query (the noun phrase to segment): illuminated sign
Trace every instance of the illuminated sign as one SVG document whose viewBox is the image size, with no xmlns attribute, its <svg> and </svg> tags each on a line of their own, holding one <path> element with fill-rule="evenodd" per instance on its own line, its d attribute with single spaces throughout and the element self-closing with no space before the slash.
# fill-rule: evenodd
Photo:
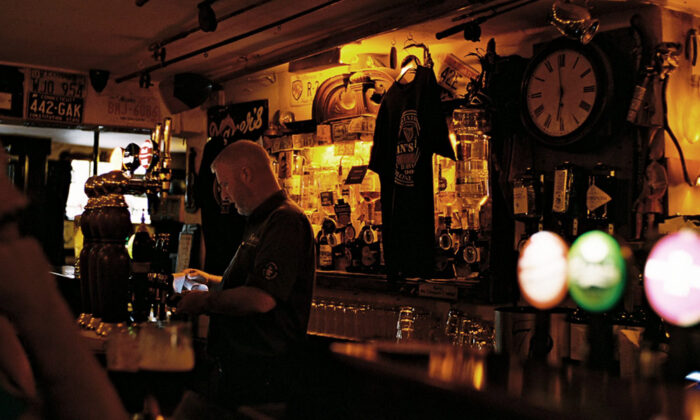
<svg viewBox="0 0 700 420">
<path fill-rule="evenodd" d="M 528 303 L 539 309 L 550 309 L 559 304 L 567 294 L 567 262 L 568 246 L 562 238 L 551 232 L 543 231 L 534 234 L 528 239 L 523 248 L 518 263 L 518 280 L 521 292 Z"/>
<path fill-rule="evenodd" d="M 668 235 L 658 241 L 652 249 L 647 260 L 644 271 L 644 287 L 648 301 L 657 314 L 670 323 L 680 326 L 690 326 L 700 322 L 700 235 L 691 231 L 682 231 Z"/>
<path fill-rule="evenodd" d="M 584 309 L 593 312 L 601 312 L 611 309 L 619 300 L 624 290 L 625 280 L 625 265 L 619 245 L 612 236 L 600 231 L 590 231 L 580 236 L 573 244 L 569 252 L 568 275 L 569 291 L 575 302 Z"/>
</svg>

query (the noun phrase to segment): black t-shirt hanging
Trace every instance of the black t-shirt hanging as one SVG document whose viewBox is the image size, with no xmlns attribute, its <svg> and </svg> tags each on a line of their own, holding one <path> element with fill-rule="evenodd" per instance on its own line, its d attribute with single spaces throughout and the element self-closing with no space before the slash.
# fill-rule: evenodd
<svg viewBox="0 0 700 420">
<path fill-rule="evenodd" d="M 382 233 L 387 271 L 391 275 L 428 277 L 432 274 L 434 261 L 434 219 L 432 157 L 435 153 L 455 160 L 454 151 L 449 140 L 446 120 L 441 110 L 440 90 L 432 69 L 419 66 L 412 81 L 406 84 L 394 83 L 386 93 L 378 112 L 369 167 L 380 176 L 383 227 Z"/>
<path fill-rule="evenodd" d="M 213 161 L 229 142 L 221 136 L 213 138 L 205 144 L 196 187 L 196 199 L 201 207 L 202 230 L 206 253 L 203 271 L 218 275 L 222 275 L 231 261 L 241 241 L 246 218 L 239 214 L 235 208 L 231 208 L 228 213 L 223 213 L 214 195 L 215 177 L 210 168 Z"/>
</svg>

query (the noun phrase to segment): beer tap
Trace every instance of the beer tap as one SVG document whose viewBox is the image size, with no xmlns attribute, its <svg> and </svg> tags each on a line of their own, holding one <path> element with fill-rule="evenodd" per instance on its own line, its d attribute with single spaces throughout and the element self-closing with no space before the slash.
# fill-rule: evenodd
<svg viewBox="0 0 700 420">
<path fill-rule="evenodd" d="M 95 328 L 98 334 L 107 336 L 117 323 L 124 322 L 128 319 L 127 306 L 130 298 L 128 284 L 131 271 L 131 261 L 124 245 L 126 239 L 133 231 L 129 212 L 123 196 L 127 194 L 146 194 L 153 197 L 159 194 L 164 197 L 169 189 L 172 175 L 170 150 L 172 122 L 171 118 L 166 118 L 165 124 L 157 123 L 152 135 L 153 149 L 151 163 L 144 178 L 140 179 L 118 170 L 90 178 L 86 184 L 86 189 L 92 201 L 86 209 L 82 232 L 94 241 L 81 260 L 81 267 L 86 276 L 83 287 L 85 312 L 92 312 L 91 324 L 99 323 Z M 86 324 L 87 314 L 81 318 L 82 324 Z M 158 283 L 162 283 L 164 279 L 158 278 Z M 135 167 L 127 169 L 133 171 Z M 172 278 L 166 275 L 166 279 Z"/>
</svg>

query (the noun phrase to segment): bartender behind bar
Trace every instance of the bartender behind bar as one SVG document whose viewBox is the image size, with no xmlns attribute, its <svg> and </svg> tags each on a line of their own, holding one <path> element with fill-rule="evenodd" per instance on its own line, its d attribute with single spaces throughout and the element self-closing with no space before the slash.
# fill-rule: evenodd
<svg viewBox="0 0 700 420">
<path fill-rule="evenodd" d="M 208 284 L 209 291 L 194 291 L 184 294 L 176 310 L 189 314 L 210 314 L 208 352 L 217 361 L 209 393 L 217 402 L 225 406 L 285 400 L 290 386 L 289 380 L 295 377 L 289 370 L 297 365 L 293 355 L 305 338 L 315 277 L 314 245 L 312 229 L 302 210 L 288 198 L 278 183 L 265 150 L 253 141 L 241 140 L 225 147 L 211 165 L 221 187 L 222 200 L 233 203 L 239 213 L 247 217 L 243 240 L 223 276 L 217 276 L 194 269 L 187 269 L 185 273 L 189 279 Z"/>
</svg>

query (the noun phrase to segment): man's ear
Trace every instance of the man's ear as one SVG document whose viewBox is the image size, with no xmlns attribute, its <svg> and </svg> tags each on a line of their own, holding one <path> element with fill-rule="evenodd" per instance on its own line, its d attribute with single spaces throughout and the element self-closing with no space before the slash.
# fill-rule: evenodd
<svg viewBox="0 0 700 420">
<path fill-rule="evenodd" d="M 252 178 L 252 172 L 249 167 L 248 167 L 243 166 L 241 170 L 241 180 L 247 185 L 251 184 Z"/>
</svg>

